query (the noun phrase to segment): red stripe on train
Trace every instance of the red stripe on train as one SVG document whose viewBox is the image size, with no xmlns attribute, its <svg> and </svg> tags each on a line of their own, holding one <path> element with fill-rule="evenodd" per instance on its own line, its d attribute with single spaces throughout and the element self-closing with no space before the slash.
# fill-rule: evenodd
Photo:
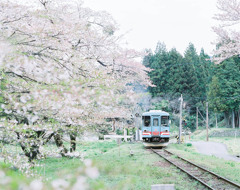
<svg viewBox="0 0 240 190">
<path fill-rule="evenodd" d="M 170 135 L 170 133 L 168 132 L 161 132 L 160 135 Z"/>
<path fill-rule="evenodd" d="M 144 135 L 151 135 L 151 132 L 149 131 L 145 131 L 141 134 Z"/>
</svg>

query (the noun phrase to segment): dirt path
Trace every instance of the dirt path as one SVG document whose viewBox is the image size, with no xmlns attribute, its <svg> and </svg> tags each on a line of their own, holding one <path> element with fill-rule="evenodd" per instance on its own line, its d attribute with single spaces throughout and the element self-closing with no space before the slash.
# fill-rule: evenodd
<svg viewBox="0 0 240 190">
<path fill-rule="evenodd" d="M 236 161 L 240 162 L 240 158 L 233 156 L 228 153 L 226 145 L 225 145 L 221 143 L 213 142 L 209 142 L 200 141 L 196 142 L 191 142 L 192 144 L 196 149 L 199 153 L 207 155 L 213 155 L 217 157 L 222 158 L 226 160 Z"/>
</svg>

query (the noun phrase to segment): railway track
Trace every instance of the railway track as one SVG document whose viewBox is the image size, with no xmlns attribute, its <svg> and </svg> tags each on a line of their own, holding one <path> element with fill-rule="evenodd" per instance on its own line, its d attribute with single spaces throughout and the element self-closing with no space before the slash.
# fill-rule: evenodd
<svg viewBox="0 0 240 190">
<path fill-rule="evenodd" d="M 216 190 L 233 190 L 237 189 L 240 190 L 240 185 L 233 182 L 213 172 L 209 171 L 209 170 L 198 165 L 181 157 L 176 155 L 169 151 L 164 149 L 152 149 L 153 152 L 157 154 L 161 157 L 187 174 L 192 178 L 196 180 L 202 184 L 204 186 L 209 189 Z"/>
</svg>

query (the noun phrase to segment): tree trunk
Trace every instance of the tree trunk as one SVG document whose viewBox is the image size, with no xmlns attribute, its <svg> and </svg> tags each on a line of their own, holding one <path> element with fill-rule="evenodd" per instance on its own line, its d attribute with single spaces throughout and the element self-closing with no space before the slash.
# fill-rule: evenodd
<svg viewBox="0 0 240 190">
<path fill-rule="evenodd" d="M 76 149 L 76 135 L 77 137 L 76 133 L 71 133 L 73 134 L 70 134 L 71 145 L 70 152 L 74 152 Z"/>
<path fill-rule="evenodd" d="M 240 129 L 240 107 L 239 105 L 238 118 L 238 125 Z"/>
<path fill-rule="evenodd" d="M 239 121 L 240 123 L 240 117 L 239 113 L 240 115 L 240 110 L 236 111 L 235 112 L 235 128 L 239 127 L 240 126 Z"/>
<path fill-rule="evenodd" d="M 35 159 L 37 159 L 37 155 L 40 154 L 39 147 L 40 147 L 39 140 L 38 142 L 35 138 L 34 140 L 36 140 L 30 143 L 29 142 L 25 143 L 24 144 L 25 140 L 25 139 L 32 138 L 34 138 L 34 136 L 27 136 L 26 134 L 22 135 L 20 133 L 16 132 L 17 136 L 17 138 L 19 141 L 19 143 L 26 157 L 27 155 L 29 162 L 31 162 Z M 23 138 L 24 140 L 24 141 L 22 140 Z"/>
<path fill-rule="evenodd" d="M 37 155 L 41 153 L 39 151 L 39 147 L 38 145 L 34 145 L 30 146 L 30 147 L 28 152 L 28 148 L 22 143 L 20 143 L 20 145 L 26 157 L 27 155 L 29 162 L 31 162 L 36 159 L 37 159 Z"/>
<path fill-rule="evenodd" d="M 62 148 L 62 150 L 60 152 L 61 155 L 64 156 L 65 156 L 65 155 L 68 151 L 63 144 L 62 137 L 63 136 L 58 133 L 55 133 L 54 135 L 54 139 L 56 144 L 58 148 Z"/>
<path fill-rule="evenodd" d="M 113 119 L 112 128 L 112 132 L 115 132 L 115 121 L 116 123 L 115 119 Z"/>
<path fill-rule="evenodd" d="M 238 119 L 239 115 L 238 117 L 238 111 L 234 111 L 234 120 L 235 128 L 239 127 L 238 126 Z"/>
<path fill-rule="evenodd" d="M 224 113 L 225 126 L 228 128 L 229 126 L 229 113 L 228 112 L 224 112 Z"/>
</svg>

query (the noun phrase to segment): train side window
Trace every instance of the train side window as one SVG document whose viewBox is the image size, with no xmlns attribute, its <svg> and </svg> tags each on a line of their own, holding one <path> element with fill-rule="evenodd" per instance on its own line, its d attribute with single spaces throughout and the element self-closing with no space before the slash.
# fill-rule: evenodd
<svg viewBox="0 0 240 190">
<path fill-rule="evenodd" d="M 158 118 L 154 118 L 153 121 L 153 126 L 159 126 L 159 122 Z"/>
<path fill-rule="evenodd" d="M 161 125 L 166 126 L 168 126 L 169 122 L 169 116 L 162 116 L 161 119 Z"/>
<path fill-rule="evenodd" d="M 142 117 L 143 121 L 145 127 L 149 127 L 150 125 L 150 116 L 144 116 Z"/>
</svg>

